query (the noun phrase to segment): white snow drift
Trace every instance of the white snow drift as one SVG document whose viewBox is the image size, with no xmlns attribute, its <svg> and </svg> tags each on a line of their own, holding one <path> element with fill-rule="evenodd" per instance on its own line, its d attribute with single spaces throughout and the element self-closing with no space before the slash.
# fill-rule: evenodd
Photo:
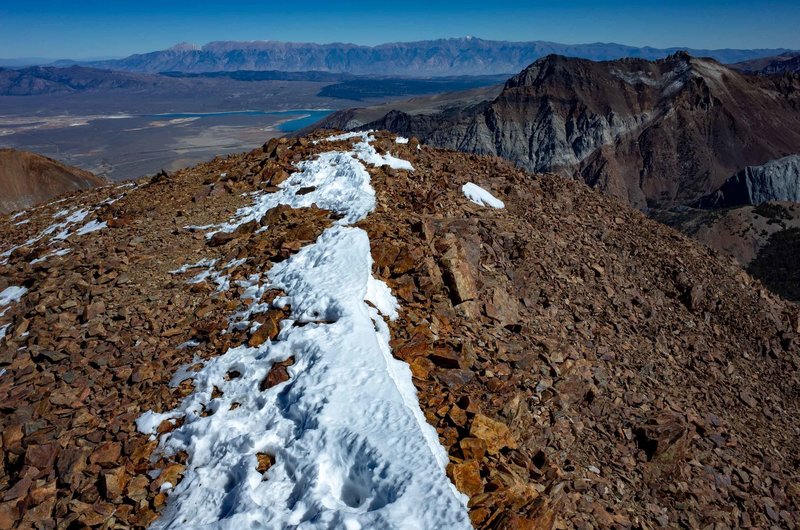
<svg viewBox="0 0 800 530">
<path fill-rule="evenodd" d="M 468 182 L 462 186 L 462 191 L 467 198 L 474 203 L 483 206 L 488 206 L 499 209 L 504 208 L 504 203 L 495 197 L 489 192 L 477 185 L 471 182 Z"/>
<path fill-rule="evenodd" d="M 470 528 L 465 499 L 446 478 L 447 455 L 420 410 L 408 365 L 391 357 L 389 329 L 380 314 L 393 318 L 397 313 L 397 301 L 383 282 L 373 277 L 369 238 L 362 229 L 346 226 L 366 216 L 375 207 L 375 195 L 364 167 L 354 156 L 376 163 L 411 165 L 376 154 L 366 133 L 350 152 L 325 152 L 316 159 L 298 164 L 299 171 L 286 180 L 277 193 L 256 195 L 253 206 L 242 209 L 220 229 L 229 231 L 250 220 L 257 220 L 278 203 L 299 207 L 315 204 L 342 214 L 343 218 L 311 244 L 263 274 L 254 274 L 242 286 L 247 288 L 243 297 L 251 306 L 237 315 L 245 325 L 253 313 L 268 309 L 257 302 L 265 288 L 276 288 L 288 293 L 274 305 L 291 307 L 291 317 L 283 321 L 278 340 L 255 347 L 241 345 L 209 361 L 198 373 L 180 372 L 172 383 L 191 375 L 196 390 L 175 410 L 161 414 L 147 413 L 136 422 L 140 430 L 154 435 L 160 422 L 185 417 L 184 425 L 161 437 L 160 449 L 169 454 L 184 450 L 190 455 L 185 476 L 171 492 L 167 508 L 153 528 L 343 528 L 347 530 L 381 528 Z M 288 381 L 261 392 L 258 387 L 274 363 L 294 357 Z M 263 477 L 257 470 L 257 453 L 273 454 L 276 462 Z M 317 188 L 307 195 L 296 195 L 298 188 Z M 223 395 L 211 398 L 215 386 Z"/>
</svg>

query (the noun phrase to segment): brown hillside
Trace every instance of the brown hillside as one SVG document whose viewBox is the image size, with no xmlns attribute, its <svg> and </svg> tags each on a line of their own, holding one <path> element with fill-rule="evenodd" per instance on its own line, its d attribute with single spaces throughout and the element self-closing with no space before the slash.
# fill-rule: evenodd
<svg viewBox="0 0 800 530">
<path fill-rule="evenodd" d="M 29 207 L 66 193 L 78 190 L 107 184 L 106 180 L 96 176 L 87 171 L 65 165 L 52 159 L 30 152 L 11 149 L 0 149 L 0 213 L 5 213 Z"/>
</svg>

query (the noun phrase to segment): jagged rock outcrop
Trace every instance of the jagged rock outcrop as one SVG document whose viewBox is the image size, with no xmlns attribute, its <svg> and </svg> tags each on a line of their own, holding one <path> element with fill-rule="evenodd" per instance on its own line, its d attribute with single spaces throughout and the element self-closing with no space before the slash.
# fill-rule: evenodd
<svg viewBox="0 0 800 530">
<path fill-rule="evenodd" d="M 499 96 L 489 103 L 447 109 L 437 114 L 416 115 L 406 112 L 390 112 L 363 128 L 389 129 L 405 136 L 416 136 L 429 145 L 500 156 L 531 172 L 551 171 L 582 180 L 637 207 L 665 207 L 690 203 L 720 187 L 728 177 L 742 169 L 800 152 L 800 77 L 771 78 L 745 75 L 709 59 L 699 59 L 680 52 L 666 59 L 652 62 L 636 59 L 602 62 L 551 56 L 539 60 L 508 81 Z"/>
<path fill-rule="evenodd" d="M 31 152 L 8 149 L 0 149 L 0 214 L 29 207 L 62 194 L 82 189 L 109 184 L 106 180 L 82 169 L 65 165 L 55 160 Z"/>
<path fill-rule="evenodd" d="M 730 178 L 715 192 L 698 200 L 697 206 L 703 208 L 721 208 L 745 205 L 756 205 L 770 201 L 779 201 L 800 202 L 800 155 L 790 155 L 759 166 L 748 166 Z"/>
<path fill-rule="evenodd" d="M 409 364 L 422 409 L 449 455 L 449 478 L 470 498 L 470 516 L 476 528 L 795 527 L 800 521 L 797 454 L 800 317 L 797 306 L 775 297 L 732 262 L 607 196 L 556 175 L 528 175 L 502 159 L 433 149 L 379 132 L 373 146 L 410 162 L 415 170 L 369 167 L 377 208 L 356 226 L 368 233 L 375 277 L 385 281 L 399 301 L 399 317 L 390 323 L 392 355 Z M 286 315 L 283 293 L 269 288 L 259 293 L 258 327 L 233 327 L 252 273 L 283 263 L 342 217 L 318 207 L 276 207 L 223 237 L 207 239 L 204 226 L 225 222 L 258 193 L 275 193 L 300 162 L 348 142 L 311 142 L 318 137 L 271 141 L 264 149 L 223 158 L 169 175 L 86 191 L 28 213 L 26 224 L 0 218 L 0 287 L 7 302 L 0 324 L 6 334 L 0 345 L 0 529 L 29 526 L 146 528 L 159 514 L 186 470 L 186 453 L 166 457 L 134 424 L 144 410 L 168 411 L 193 391 L 193 373 L 243 342 L 282 341 L 275 323 Z M 251 395 L 280 393 L 291 411 L 291 381 L 303 368 L 290 359 L 264 370 Z M 464 196 L 461 187 L 470 180 L 502 199 L 504 209 L 479 207 Z M 251 465 L 268 482 L 275 455 L 258 452 Z M 212 402 L 195 412 L 201 416 L 231 413 Z M 162 436 L 181 426 L 182 417 L 156 426 Z M 369 497 L 374 482 L 365 480 L 352 487 Z M 61 211 L 83 212 L 80 221 L 65 222 Z M 225 278 L 201 273 L 223 263 Z M 313 424 L 313 415 L 291 416 L 305 428 Z M 324 322 L 294 321 L 289 326 L 324 326 Z M 349 478 L 336 476 L 329 483 L 342 485 Z M 218 375 L 235 379 L 243 374 L 233 371 Z"/>
</svg>

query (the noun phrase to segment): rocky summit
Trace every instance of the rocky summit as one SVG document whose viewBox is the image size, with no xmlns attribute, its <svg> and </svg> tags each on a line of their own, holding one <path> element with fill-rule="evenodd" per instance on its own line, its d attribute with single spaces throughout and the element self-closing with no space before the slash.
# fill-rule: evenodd
<svg viewBox="0 0 800 530">
<path fill-rule="evenodd" d="M 420 521 L 451 521 L 453 527 L 521 529 L 582 528 L 795 528 L 800 522 L 800 308 L 769 293 L 737 265 L 612 197 L 552 174 L 529 175 L 503 159 L 432 148 L 388 133 L 333 136 L 321 132 L 307 138 L 271 140 L 260 149 L 168 174 L 78 192 L 58 201 L 0 219 L 0 408 L 0 528 L 180 528 L 192 516 L 236 529 L 235 517 L 260 508 L 264 520 L 300 526 L 327 520 L 333 527 L 394 520 L 393 506 L 409 504 Z M 384 432 L 346 430 L 348 411 L 329 412 L 345 388 L 365 388 L 388 371 L 406 406 L 386 409 L 389 397 L 369 409 L 369 421 L 392 430 L 409 418 L 422 450 L 403 454 Z M 367 267 L 361 299 L 345 301 L 335 279 L 305 274 L 340 262 L 343 250 L 357 252 L 366 245 L 367 256 L 338 271 L 347 276 Z M 385 353 L 383 368 L 356 377 L 325 379 L 363 353 Z M 375 342 L 337 350 L 336 364 L 317 354 L 343 338 L 341 322 Z M 321 432 L 340 453 L 302 455 Z M 206 445 L 194 443 L 215 420 L 232 427 Z M 219 458 L 240 457 L 234 470 L 209 467 Z M 265 431 L 256 444 L 232 443 L 258 428 Z M 183 501 L 205 487 L 209 494 L 190 510 Z M 311 284 L 325 295 L 304 299 L 296 295 Z M 425 477 L 408 475 L 428 458 Z M 259 414 L 264 423 L 249 422 L 243 411 Z M 316 395 L 302 392 L 324 381 Z M 339 237 L 348 245 L 327 247 Z M 331 340 L 312 342 L 317 333 Z"/>
</svg>

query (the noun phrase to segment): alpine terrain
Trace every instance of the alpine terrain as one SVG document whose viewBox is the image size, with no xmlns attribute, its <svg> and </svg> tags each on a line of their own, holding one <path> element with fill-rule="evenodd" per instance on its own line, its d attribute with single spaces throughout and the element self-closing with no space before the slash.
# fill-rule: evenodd
<svg viewBox="0 0 800 530">
<path fill-rule="evenodd" d="M 662 60 L 625 59 L 601 62 L 551 55 L 538 60 L 507 81 L 503 90 L 494 98 L 478 104 L 468 99 L 435 112 L 425 111 L 391 110 L 367 123 L 354 118 L 352 111 L 341 111 L 325 119 L 319 126 L 335 128 L 380 128 L 419 138 L 426 144 L 504 157 L 530 172 L 553 172 L 581 180 L 639 208 L 665 208 L 693 202 L 719 189 L 729 179 L 750 166 L 779 165 L 779 171 L 761 171 L 780 178 L 785 166 L 796 172 L 796 156 L 800 151 L 800 78 L 795 73 L 782 76 L 754 76 L 726 67 L 711 59 L 700 59 L 681 52 Z M 787 184 L 766 179 L 761 200 L 791 200 L 780 189 Z"/>
<path fill-rule="evenodd" d="M 735 263 L 609 195 L 555 174 L 531 174 L 503 159 L 430 147 L 389 132 L 331 132 L 271 140 L 261 148 L 178 171 L 72 193 L 56 202 L 0 219 L 0 529 L 21 528 L 678 528 L 795 528 L 800 522 L 800 308 L 769 292 Z M 628 61 L 602 65 L 549 57 L 515 77 L 496 100 L 444 125 L 397 117 L 427 140 L 507 155 L 500 147 L 512 146 L 527 169 L 540 171 L 540 140 L 564 172 L 592 172 L 618 196 L 635 205 L 700 198 L 745 164 L 784 154 L 796 140 L 789 86 L 766 80 L 754 91 L 753 82 L 712 62 L 679 55 L 662 62 Z M 700 143 L 687 153 L 684 177 L 667 179 L 654 170 L 669 165 L 655 150 L 680 123 L 679 147 L 703 138 L 709 127 L 748 148 L 730 162 L 722 159 L 723 145 Z M 730 75 L 737 105 L 771 102 L 783 112 L 784 138 L 771 137 L 770 106 L 748 132 L 726 126 L 740 117 L 717 83 Z M 581 100 L 559 100 L 547 78 L 581 87 Z M 600 82 L 621 87 L 611 107 L 593 101 Z M 614 152 L 647 169 L 641 178 L 610 161 Z"/>
</svg>

